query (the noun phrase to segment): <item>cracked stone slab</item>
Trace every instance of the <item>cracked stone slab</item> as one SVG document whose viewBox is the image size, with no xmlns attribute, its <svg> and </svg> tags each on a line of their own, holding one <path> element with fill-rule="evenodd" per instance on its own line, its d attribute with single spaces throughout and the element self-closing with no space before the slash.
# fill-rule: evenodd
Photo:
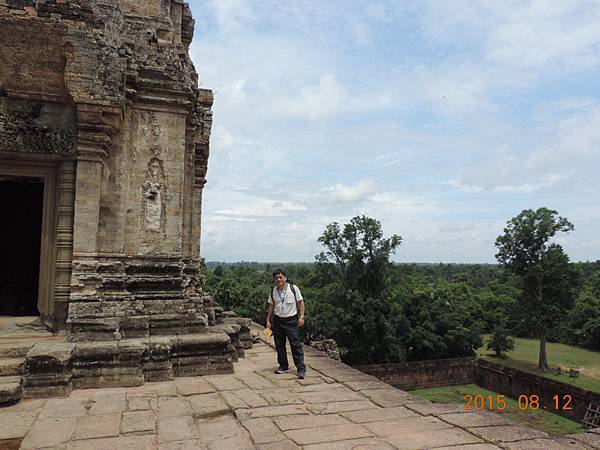
<svg viewBox="0 0 600 450">
<path fill-rule="evenodd" d="M 255 445 L 255 450 L 300 450 L 301 448 L 292 441 L 288 439 L 271 443 L 263 444 L 259 444 Z"/>
<path fill-rule="evenodd" d="M 36 449 L 46 447 L 51 447 L 68 441 L 71 437 L 75 429 L 77 418 L 73 417 L 51 417 L 35 421 L 31 429 L 24 438 L 21 445 L 21 449 Z"/>
<path fill-rule="evenodd" d="M 436 450 L 459 450 L 457 449 L 466 450 L 498 450 L 501 448 L 491 444 L 468 444 L 464 445 L 459 446 L 461 447 L 454 446 L 436 447 Z"/>
<path fill-rule="evenodd" d="M 367 400 L 356 400 L 354 401 L 348 401 L 325 403 L 311 405 L 307 405 L 307 409 L 315 415 L 324 415 L 352 411 L 374 409 L 378 408 L 378 406 Z"/>
<path fill-rule="evenodd" d="M 440 419 L 451 424 L 464 428 L 473 427 L 479 427 L 501 425 L 514 425 L 514 423 L 508 419 L 490 411 L 475 411 L 477 412 L 445 414 L 437 415 Z"/>
<path fill-rule="evenodd" d="M 401 407 L 396 407 L 373 409 L 362 411 L 355 411 L 342 413 L 341 415 L 352 422 L 361 423 L 390 420 L 395 419 L 409 417 L 418 417 L 418 415 L 412 411 L 404 407 L 400 406 Z"/>
<path fill-rule="evenodd" d="M 461 429 L 455 428 L 448 428 L 450 429 L 432 430 L 417 432 L 409 432 L 398 435 L 391 436 L 385 439 L 400 450 L 410 450 L 424 448 L 431 448 L 448 445 L 461 446 L 468 444 L 480 443 L 484 442 L 477 437 Z"/>
<path fill-rule="evenodd" d="M 352 381 L 350 382 L 345 382 L 344 384 L 351 389 L 355 391 L 371 390 L 382 389 L 388 389 L 389 385 L 383 382 L 379 381 Z"/>
<path fill-rule="evenodd" d="M 248 436 L 234 436 L 234 437 L 208 442 L 207 445 L 208 450 L 230 450 L 234 449 L 239 450 L 256 450 L 252 442 Z"/>
<path fill-rule="evenodd" d="M 346 388 L 338 388 L 319 392 L 309 392 L 299 393 L 298 396 L 303 402 L 311 404 L 326 403 L 357 400 L 364 400 L 364 397 L 359 394 L 358 393 Z"/>
<path fill-rule="evenodd" d="M 198 438 L 200 437 L 194 423 L 194 420 L 192 416 L 179 416 L 175 417 L 169 417 L 159 418 L 158 423 L 158 441 L 160 444 L 171 441 L 188 440 Z"/>
<path fill-rule="evenodd" d="M 372 422 L 361 424 L 376 435 L 381 437 L 390 436 L 398 434 L 423 432 L 427 431 L 452 428 L 452 426 L 434 417 L 408 417 L 392 420 Z"/>
<path fill-rule="evenodd" d="M 251 419 L 244 422 L 243 425 L 250 434 L 252 441 L 256 444 L 265 444 L 285 440 L 285 436 L 275 424 L 273 420 L 269 418 L 259 418 L 257 419 Z"/>
<path fill-rule="evenodd" d="M 394 449 L 393 446 L 384 440 L 375 438 L 365 438 L 361 439 L 343 440 L 342 441 L 322 443 L 320 444 L 315 444 L 304 446 L 304 450 L 361 450 L 385 450 Z"/>
<path fill-rule="evenodd" d="M 146 409 L 145 411 L 135 411 L 122 413 L 121 430 L 122 434 L 148 432 L 154 432 L 156 420 L 154 412 Z"/>
<path fill-rule="evenodd" d="M 300 415 L 309 414 L 309 412 L 304 405 L 285 405 L 283 406 L 270 406 L 251 409 L 239 409 L 235 411 L 236 418 L 242 421 L 250 419 L 266 417 L 278 417 L 288 415 Z"/>
<path fill-rule="evenodd" d="M 280 429 L 284 431 L 307 428 L 312 428 L 320 426 L 325 426 L 345 424 L 349 423 L 347 420 L 340 416 L 335 414 L 328 414 L 330 415 L 313 416 L 315 415 L 292 416 L 281 417 L 275 418 L 275 422 Z"/>
<path fill-rule="evenodd" d="M 161 444 L 158 446 L 158 450 L 207 450 L 207 447 L 203 440 L 196 439 L 189 440 L 171 441 L 167 443 Z"/>
<path fill-rule="evenodd" d="M 600 434 L 588 432 L 586 433 L 569 435 L 566 437 L 576 439 L 586 444 L 595 448 L 600 448 Z"/>
<path fill-rule="evenodd" d="M 78 418 L 73 437 L 73 439 L 88 439 L 108 437 L 114 437 L 119 435 L 121 420 L 120 414 L 111 414 L 109 415 L 89 415 Z"/>
<path fill-rule="evenodd" d="M 192 409 L 193 416 L 197 418 L 216 416 L 228 413 L 232 410 L 229 406 L 217 392 L 213 394 L 200 394 L 187 397 Z"/>
<path fill-rule="evenodd" d="M 126 410 L 127 403 L 126 398 L 126 394 L 124 393 L 99 393 L 92 398 L 92 403 L 88 414 L 95 415 L 120 414 Z"/>
<path fill-rule="evenodd" d="M 517 441 L 522 440 L 549 437 L 547 433 L 523 426 L 515 425 L 511 425 L 509 426 L 496 426 L 486 427 L 468 428 L 468 431 L 489 442 L 495 443 Z"/>
<path fill-rule="evenodd" d="M 212 393 L 215 392 L 215 388 L 203 378 L 197 377 L 176 377 L 174 381 L 177 391 L 180 395 L 187 396 L 198 394 Z"/>
<path fill-rule="evenodd" d="M 234 394 L 240 399 L 246 403 L 249 407 L 253 408 L 264 407 L 270 405 L 263 397 L 259 395 L 259 392 L 254 390 L 248 389 L 241 389 L 243 390 L 232 391 L 228 391 Z"/>
<path fill-rule="evenodd" d="M 348 389 L 347 387 L 342 384 L 337 383 L 332 385 L 321 382 L 322 383 L 304 385 L 300 385 L 300 383 L 296 383 L 293 387 L 289 387 L 288 390 L 292 392 L 299 393 L 322 392 L 330 392 L 333 390 L 337 390 L 348 393 L 353 393 L 353 391 Z M 307 380 L 298 380 L 299 382 Z"/>
<path fill-rule="evenodd" d="M 503 449 L 514 450 L 580 450 L 591 449 L 595 447 L 590 447 L 575 439 L 555 437 L 551 439 L 533 439 L 521 441 L 505 443 L 501 444 Z"/>
<path fill-rule="evenodd" d="M 464 405 L 460 404 L 448 404 L 432 403 L 424 399 L 423 402 L 408 403 L 404 406 L 422 415 L 437 415 L 449 413 L 467 413 L 470 412 L 464 409 Z"/>
<path fill-rule="evenodd" d="M 337 381 L 342 383 L 356 381 L 372 381 L 375 379 L 371 376 L 367 375 L 360 371 L 351 369 L 346 366 L 346 368 L 340 369 L 328 370 L 330 369 L 319 370 L 322 374 Z"/>
<path fill-rule="evenodd" d="M 273 406 L 277 406 L 293 404 L 303 404 L 298 394 L 290 392 L 289 390 L 281 388 L 277 388 L 275 389 L 270 389 L 260 392 L 260 396 L 266 400 L 269 404 Z"/>
<path fill-rule="evenodd" d="M 18 439 L 24 437 L 29 429 L 35 421 L 37 414 L 37 412 L 24 411 L 8 412 L 0 414 L 0 440 Z"/>
<path fill-rule="evenodd" d="M 382 407 L 401 406 L 405 404 L 420 400 L 415 400 L 416 398 L 405 392 L 390 387 L 390 388 L 370 390 L 364 390 L 360 393 L 365 396 L 378 405 Z"/>
<path fill-rule="evenodd" d="M 188 416 L 186 415 L 192 416 L 192 409 L 189 402 L 187 401 L 185 397 L 159 397 L 158 401 L 158 405 L 159 417 Z"/>
<path fill-rule="evenodd" d="M 270 380 L 256 373 L 252 372 L 253 373 L 243 374 L 235 376 L 242 381 L 244 385 L 245 385 L 251 389 L 258 390 L 271 389 L 276 387 L 274 383 Z M 236 370 L 237 372 L 237 365 Z"/>
<path fill-rule="evenodd" d="M 233 416 L 229 415 L 220 417 L 203 419 L 198 419 L 196 422 L 197 437 L 206 442 L 211 441 L 220 441 L 236 437 L 247 437 L 248 433 Z"/>
<path fill-rule="evenodd" d="M 154 435 L 148 436 L 123 436 L 112 438 L 106 438 L 86 440 L 81 440 L 69 442 L 66 447 L 66 450 L 104 450 L 108 449 L 123 450 L 156 450 L 156 440 Z"/>
<path fill-rule="evenodd" d="M 213 386 L 217 391 L 221 391 L 243 389 L 248 387 L 238 379 L 232 375 L 212 375 L 208 376 L 204 376 L 203 379 Z"/>
<path fill-rule="evenodd" d="M 40 414 L 40 418 L 47 418 L 60 417 L 64 418 L 73 417 L 78 417 L 86 414 L 87 409 L 89 409 L 93 403 L 92 401 L 84 399 L 62 398 L 53 398 L 48 399 Z"/>
<path fill-rule="evenodd" d="M 359 438 L 372 437 L 372 434 L 366 429 L 360 425 L 354 424 L 340 424 L 342 425 L 321 426 L 313 428 L 285 431 L 285 435 L 299 445 L 304 445 Z"/>
</svg>

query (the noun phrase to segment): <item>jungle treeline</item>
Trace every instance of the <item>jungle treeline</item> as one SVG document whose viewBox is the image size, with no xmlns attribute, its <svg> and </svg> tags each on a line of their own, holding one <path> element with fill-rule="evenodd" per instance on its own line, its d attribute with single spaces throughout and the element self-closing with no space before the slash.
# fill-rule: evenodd
<svg viewBox="0 0 600 450">
<path fill-rule="evenodd" d="M 499 265 L 489 264 L 408 264 L 386 263 L 382 279 L 376 281 L 372 291 L 350 287 L 336 269 L 336 265 L 318 258 L 316 263 L 260 263 L 254 262 L 226 263 L 210 262 L 204 266 L 205 288 L 224 307 L 264 325 L 267 298 L 273 286 L 271 272 L 280 266 L 287 270 L 289 279 L 301 289 L 306 305 L 306 323 L 302 330 L 305 341 L 332 338 L 337 341 L 343 361 L 352 364 L 397 362 L 473 355 L 482 344 L 482 335 L 492 333 L 500 327 L 517 337 L 535 337 L 535 327 L 526 303 L 519 301 L 524 294 L 521 279 Z M 600 352 L 600 261 L 570 264 L 577 276 L 571 290 L 576 290 L 575 300 L 555 326 L 548 330 L 547 340 L 581 346 Z"/>
</svg>

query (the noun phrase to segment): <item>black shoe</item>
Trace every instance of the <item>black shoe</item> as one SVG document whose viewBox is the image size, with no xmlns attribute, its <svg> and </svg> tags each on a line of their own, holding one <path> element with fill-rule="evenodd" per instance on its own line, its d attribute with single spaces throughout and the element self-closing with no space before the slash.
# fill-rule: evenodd
<svg viewBox="0 0 600 450">
<path fill-rule="evenodd" d="M 289 369 L 286 369 L 280 366 L 275 371 L 276 374 L 281 374 L 289 372 Z"/>
<path fill-rule="evenodd" d="M 305 379 L 306 373 L 306 371 L 304 370 L 302 371 L 298 371 L 298 379 Z"/>
</svg>

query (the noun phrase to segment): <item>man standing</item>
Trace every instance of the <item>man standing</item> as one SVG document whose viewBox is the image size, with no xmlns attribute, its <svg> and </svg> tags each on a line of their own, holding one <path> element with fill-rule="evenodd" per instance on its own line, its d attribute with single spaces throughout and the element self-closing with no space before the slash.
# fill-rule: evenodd
<svg viewBox="0 0 600 450">
<path fill-rule="evenodd" d="M 267 328 L 272 328 L 277 353 L 277 357 L 279 366 L 275 372 L 279 374 L 288 372 L 289 368 L 286 347 L 286 336 L 289 341 L 293 358 L 297 371 L 299 379 L 304 379 L 306 374 L 302 345 L 299 335 L 299 327 L 304 326 L 304 301 L 298 287 L 287 282 L 286 272 L 282 269 L 278 269 L 273 272 L 273 279 L 276 285 L 273 289 L 268 299 L 267 320 L 266 324 Z"/>
</svg>

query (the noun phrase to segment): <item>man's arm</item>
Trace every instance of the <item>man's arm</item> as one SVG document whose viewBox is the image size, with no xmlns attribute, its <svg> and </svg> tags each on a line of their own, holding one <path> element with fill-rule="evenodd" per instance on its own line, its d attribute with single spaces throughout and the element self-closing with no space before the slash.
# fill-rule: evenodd
<svg viewBox="0 0 600 450">
<path fill-rule="evenodd" d="M 273 315 L 274 309 L 274 303 L 269 302 L 268 304 L 267 313 L 266 327 L 269 328 L 271 328 L 271 320 Z"/>
<path fill-rule="evenodd" d="M 305 319 L 304 320 L 305 314 L 305 306 L 303 298 L 302 300 L 298 301 L 299 311 L 299 317 L 298 324 L 301 328 L 304 325 Z"/>
</svg>

